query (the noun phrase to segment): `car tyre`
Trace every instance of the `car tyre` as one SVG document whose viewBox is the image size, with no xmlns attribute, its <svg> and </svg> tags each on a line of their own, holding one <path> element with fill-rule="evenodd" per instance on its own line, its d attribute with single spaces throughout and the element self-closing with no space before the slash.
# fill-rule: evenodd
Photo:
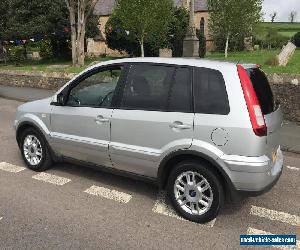
<svg viewBox="0 0 300 250">
<path fill-rule="evenodd" d="M 39 172 L 45 171 L 51 167 L 53 162 L 52 159 L 49 147 L 44 137 L 40 132 L 33 128 L 26 128 L 22 133 L 20 139 L 20 147 L 22 154 L 23 159 L 29 169 Z"/>
<path fill-rule="evenodd" d="M 178 163 L 174 168 L 169 176 L 167 188 L 168 195 L 174 208 L 179 215 L 188 220 L 198 223 L 206 223 L 216 218 L 224 202 L 224 193 L 223 188 L 218 176 L 208 163 L 199 161 L 189 160 Z"/>
</svg>

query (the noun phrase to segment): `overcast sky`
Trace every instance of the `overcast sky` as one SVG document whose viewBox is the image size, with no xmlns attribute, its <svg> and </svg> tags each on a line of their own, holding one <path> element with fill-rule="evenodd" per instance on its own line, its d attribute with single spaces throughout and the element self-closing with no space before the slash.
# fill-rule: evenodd
<svg viewBox="0 0 300 250">
<path fill-rule="evenodd" d="M 297 12 L 296 21 L 300 22 L 300 0 L 264 0 L 263 3 L 263 12 L 265 13 L 264 17 L 265 21 L 270 21 L 270 13 L 274 12 L 275 11 L 277 12 L 277 16 L 275 20 L 275 21 L 280 22 L 278 21 L 284 22 L 289 21 L 289 14 L 292 10 Z"/>
</svg>

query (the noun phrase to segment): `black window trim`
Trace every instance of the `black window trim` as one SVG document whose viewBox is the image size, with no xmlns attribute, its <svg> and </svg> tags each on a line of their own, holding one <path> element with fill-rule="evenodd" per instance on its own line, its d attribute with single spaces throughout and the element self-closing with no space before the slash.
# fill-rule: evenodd
<svg viewBox="0 0 300 250">
<path fill-rule="evenodd" d="M 189 65 L 168 64 L 166 63 L 145 62 L 144 62 L 134 62 L 130 63 L 127 63 L 126 72 L 126 76 L 120 84 L 117 94 L 118 94 L 118 99 L 115 106 L 115 109 L 124 110 L 146 111 L 155 112 L 163 112 L 174 113 L 177 111 L 160 110 L 152 109 L 154 110 L 146 109 L 138 109 L 121 107 L 124 95 L 125 88 L 129 78 L 130 71 L 134 65 L 139 65 L 143 64 L 155 66 L 173 67 L 175 69 L 174 70 L 170 79 L 172 81 L 174 78 L 176 74 L 177 69 L 180 68 L 188 68 L 190 73 L 190 78 L 191 98 L 191 108 L 190 112 L 185 112 L 179 111 L 176 113 L 194 113 L 194 108 L 193 87 L 193 66 Z M 168 99 L 170 94 L 169 92 L 168 97 Z"/>
<path fill-rule="evenodd" d="M 82 74 L 81 74 L 77 77 L 64 88 L 64 89 L 57 95 L 62 94 L 65 96 L 66 100 L 64 105 L 62 106 L 67 107 L 85 108 L 87 107 L 89 108 L 114 109 L 116 100 L 117 93 L 118 87 L 124 79 L 124 77 L 126 73 L 126 63 L 117 63 L 113 64 L 105 65 L 93 68 Z M 67 102 L 69 98 L 70 92 L 83 81 L 89 77 L 100 72 L 102 72 L 111 69 L 116 68 L 119 67 L 123 67 L 119 80 L 118 80 L 114 95 L 112 99 L 112 103 L 110 107 L 93 106 L 89 105 L 84 105 L 80 106 L 74 105 L 67 105 Z M 51 103 L 51 105 L 60 106 L 56 103 Z"/>
</svg>

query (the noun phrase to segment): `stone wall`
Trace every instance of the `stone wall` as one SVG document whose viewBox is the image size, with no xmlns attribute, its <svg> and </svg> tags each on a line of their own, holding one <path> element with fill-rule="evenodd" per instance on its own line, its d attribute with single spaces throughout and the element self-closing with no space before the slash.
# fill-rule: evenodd
<svg viewBox="0 0 300 250">
<path fill-rule="evenodd" d="M 294 74 L 269 74 L 268 77 L 277 100 L 279 100 L 283 108 L 284 115 L 284 119 L 296 122 L 300 125 L 300 75 Z M 75 74 L 54 73 L 34 72 L 8 71 L 10 70 L 0 70 L 0 85 L 26 87 L 45 88 L 43 89 L 57 90 L 75 76 Z"/>
<path fill-rule="evenodd" d="M 10 86 L 25 87 L 42 88 L 44 89 L 57 90 L 75 76 L 75 74 L 57 73 L 48 73 L 35 71 L 29 72 L 20 71 L 0 70 L 0 85 Z"/>
<path fill-rule="evenodd" d="M 300 85 L 296 85 L 285 83 L 287 84 L 271 84 L 272 89 L 275 96 L 278 101 L 280 101 L 283 111 L 285 120 L 293 121 L 299 124 L 300 126 Z"/>
<path fill-rule="evenodd" d="M 300 74 L 269 74 L 268 77 L 275 96 L 277 100 L 279 100 L 283 109 L 284 117 L 287 121 L 288 120 L 296 122 L 300 125 Z"/>
</svg>

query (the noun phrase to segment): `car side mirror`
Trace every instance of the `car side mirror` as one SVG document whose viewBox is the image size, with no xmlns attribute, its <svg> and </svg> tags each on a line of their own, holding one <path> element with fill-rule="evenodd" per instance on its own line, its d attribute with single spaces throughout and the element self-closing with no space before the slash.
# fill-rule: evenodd
<svg viewBox="0 0 300 250">
<path fill-rule="evenodd" d="M 65 95 L 62 93 L 61 93 L 57 95 L 57 104 L 61 106 L 64 106 L 66 101 Z"/>
</svg>

